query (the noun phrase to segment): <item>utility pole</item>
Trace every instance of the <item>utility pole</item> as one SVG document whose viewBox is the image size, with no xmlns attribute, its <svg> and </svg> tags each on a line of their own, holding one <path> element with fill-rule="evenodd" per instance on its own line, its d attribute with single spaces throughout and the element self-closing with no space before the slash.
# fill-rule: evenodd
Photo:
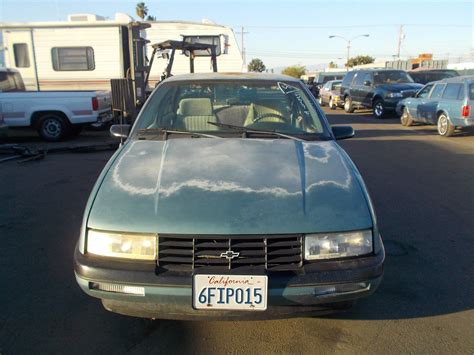
<svg viewBox="0 0 474 355">
<path fill-rule="evenodd" d="M 347 42 L 347 55 L 346 66 L 346 70 L 349 71 L 349 63 L 348 65 L 350 57 L 351 40 L 350 40 L 348 41 Z"/>
<path fill-rule="evenodd" d="M 349 71 L 349 68 L 348 63 L 350 58 L 350 54 L 351 44 L 354 39 L 361 37 L 369 37 L 369 34 L 360 34 L 362 35 L 358 35 L 350 39 L 348 39 L 344 37 L 336 35 L 330 35 L 329 38 L 340 38 L 347 42 L 347 53 L 346 70 Z"/>
<path fill-rule="evenodd" d="M 245 53 L 244 40 L 244 35 L 250 33 L 245 31 L 244 26 L 241 26 L 241 30 L 240 32 L 236 32 L 241 34 L 241 50 L 243 62 L 243 65 L 245 65 L 246 61 Z"/>
<path fill-rule="evenodd" d="M 405 36 L 403 30 L 404 25 L 400 25 L 399 30 L 398 40 L 397 51 L 397 59 L 400 59 L 400 54 L 402 42 Z"/>
</svg>

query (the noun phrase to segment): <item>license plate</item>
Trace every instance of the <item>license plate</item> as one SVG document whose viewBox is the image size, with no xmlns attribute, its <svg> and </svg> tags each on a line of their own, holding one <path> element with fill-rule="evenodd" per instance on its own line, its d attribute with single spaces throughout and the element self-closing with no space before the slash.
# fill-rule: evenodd
<svg viewBox="0 0 474 355">
<path fill-rule="evenodd" d="M 267 276 L 235 275 L 209 275 L 202 274 L 193 276 L 193 306 L 195 309 L 220 310 L 266 310 L 267 306 Z"/>
</svg>

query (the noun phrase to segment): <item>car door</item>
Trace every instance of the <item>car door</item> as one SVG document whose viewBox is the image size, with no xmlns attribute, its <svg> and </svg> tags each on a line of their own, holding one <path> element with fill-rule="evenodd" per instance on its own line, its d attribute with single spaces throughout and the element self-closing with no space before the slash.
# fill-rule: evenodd
<svg viewBox="0 0 474 355">
<path fill-rule="evenodd" d="M 362 80 L 362 85 L 360 91 L 360 98 L 363 105 L 367 107 L 370 107 L 372 102 L 374 90 L 373 89 L 373 77 L 372 73 L 365 73 Z"/>
<path fill-rule="evenodd" d="M 327 103 L 329 100 L 328 93 L 329 95 L 330 86 L 331 82 L 328 82 L 324 84 L 321 91 L 321 95 L 323 103 Z"/>
<path fill-rule="evenodd" d="M 35 57 L 33 51 L 32 37 L 31 30 L 11 30 L 3 32 L 5 46 L 7 50 L 5 51 L 6 63 L 8 67 L 17 69 L 20 73 L 28 90 L 38 90 L 38 84 L 35 65 L 34 61 Z"/>
<path fill-rule="evenodd" d="M 363 86 L 363 81 L 365 74 L 364 72 L 359 72 L 357 73 L 356 73 L 351 86 L 351 96 L 353 103 L 355 103 L 359 105 L 362 104 L 363 95 L 363 91 L 365 90 Z"/>
<path fill-rule="evenodd" d="M 407 108 L 411 117 L 416 121 L 422 121 L 420 114 L 418 110 L 418 106 L 422 105 L 426 105 L 430 92 L 433 88 L 433 84 L 428 84 L 419 91 L 418 92 L 413 98 L 406 99 L 406 103 L 405 105 Z"/>
<path fill-rule="evenodd" d="M 429 97 L 424 100 L 423 102 L 418 105 L 417 114 L 421 122 L 432 124 L 436 124 L 437 120 L 437 112 L 438 104 L 443 94 L 446 85 L 443 83 L 436 83 L 430 93 Z"/>
</svg>

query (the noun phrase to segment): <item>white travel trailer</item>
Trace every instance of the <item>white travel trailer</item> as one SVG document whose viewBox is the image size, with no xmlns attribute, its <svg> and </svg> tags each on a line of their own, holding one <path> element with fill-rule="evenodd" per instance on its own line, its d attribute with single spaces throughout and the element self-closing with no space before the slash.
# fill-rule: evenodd
<svg viewBox="0 0 474 355">
<path fill-rule="evenodd" d="M 18 69 L 23 77 L 27 90 L 110 90 L 110 79 L 126 77 L 130 64 L 130 56 L 127 25 L 134 20 L 125 14 L 117 14 L 113 21 L 92 14 L 76 14 L 69 16 L 69 21 L 37 23 L 0 23 L 3 40 L 4 60 L 6 67 Z M 228 27 L 206 22 L 200 23 L 176 21 L 154 21 L 142 34 L 151 44 L 169 39 L 182 40 L 183 36 L 189 41 L 196 41 L 216 44 L 218 51 L 218 70 L 224 72 L 239 72 L 243 70 L 243 60 L 233 30 Z M 184 54 L 176 57 L 173 68 L 173 74 L 189 73 L 189 60 Z M 158 81 L 167 62 L 163 59 L 158 57 L 154 63 L 150 78 L 151 82 Z M 212 72 L 209 57 L 198 57 L 195 61 L 195 72 Z"/>
</svg>

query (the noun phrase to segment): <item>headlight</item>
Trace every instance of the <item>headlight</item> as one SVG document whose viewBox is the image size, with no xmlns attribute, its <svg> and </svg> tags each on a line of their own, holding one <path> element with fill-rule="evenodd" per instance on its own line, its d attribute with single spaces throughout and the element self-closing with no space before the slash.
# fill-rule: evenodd
<svg viewBox="0 0 474 355">
<path fill-rule="evenodd" d="M 390 98 L 400 98 L 404 96 L 400 93 L 396 92 L 388 92 L 386 96 Z"/>
<path fill-rule="evenodd" d="M 108 232 L 93 230 L 89 230 L 87 236 L 87 252 L 93 254 L 104 256 L 140 260 L 155 260 L 157 253 L 157 234 L 136 234 L 126 233 Z"/>
<path fill-rule="evenodd" d="M 305 260 L 315 260 L 346 257 L 362 255 L 370 253 L 373 251 L 372 238 L 372 230 L 366 230 L 364 231 L 360 231 L 336 233 L 327 233 L 306 235 L 305 240 Z"/>
</svg>

